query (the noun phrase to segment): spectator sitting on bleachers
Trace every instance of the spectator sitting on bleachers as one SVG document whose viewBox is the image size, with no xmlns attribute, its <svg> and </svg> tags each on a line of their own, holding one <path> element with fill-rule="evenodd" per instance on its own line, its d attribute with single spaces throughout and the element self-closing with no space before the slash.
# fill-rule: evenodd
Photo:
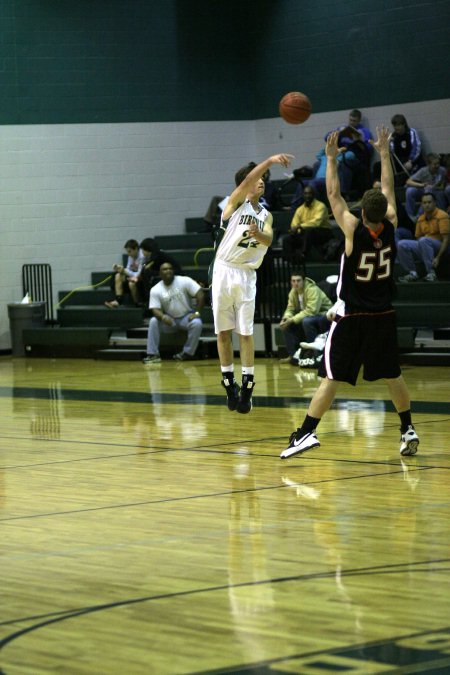
<svg viewBox="0 0 450 675">
<path fill-rule="evenodd" d="M 149 307 L 153 315 L 149 323 L 147 343 L 147 355 L 143 360 L 144 364 L 149 365 L 160 362 L 159 345 L 161 332 L 166 333 L 175 333 L 181 331 L 187 333 L 187 338 L 182 351 L 176 354 L 173 358 L 179 361 L 186 361 L 194 359 L 203 327 L 200 312 L 204 305 L 204 292 L 198 283 L 189 277 L 175 275 L 173 266 L 167 261 L 161 265 L 160 270 L 161 281 L 151 289 L 150 294 Z"/>
<path fill-rule="evenodd" d="M 346 148 L 340 154 L 340 163 L 339 174 L 341 193 L 348 197 L 355 190 L 359 197 L 370 185 L 370 163 L 373 152 L 371 141 L 373 137 L 369 129 L 361 123 L 362 115 L 360 110 L 354 109 L 349 112 L 348 124 L 328 132 L 325 137 L 325 142 L 333 131 L 339 131 L 338 144 L 339 149 Z"/>
<path fill-rule="evenodd" d="M 450 153 L 443 156 L 442 163 L 446 172 L 446 181 L 445 194 L 447 202 L 447 212 L 450 213 Z"/>
<path fill-rule="evenodd" d="M 450 222 L 448 214 L 444 211 L 436 207 L 436 201 L 433 193 L 425 193 L 422 197 L 422 205 L 424 213 L 418 218 L 416 225 L 415 240 L 402 240 L 398 242 L 397 255 L 399 263 L 408 274 L 398 278 L 400 282 L 405 283 L 417 281 L 419 277 L 416 268 L 416 260 L 423 263 L 426 272 L 425 281 L 433 282 L 437 280 L 436 270 L 439 265 L 441 258 L 447 251 L 449 242 Z"/>
<path fill-rule="evenodd" d="M 104 302 L 106 306 L 111 309 L 118 308 L 123 302 L 125 294 L 129 292 L 135 305 L 139 305 L 139 297 L 137 285 L 138 280 L 145 258 L 144 254 L 136 240 L 130 239 L 125 243 L 124 248 L 128 256 L 125 268 L 122 264 L 115 264 L 113 267 L 114 274 L 112 278 L 111 287 L 116 297 L 113 300 Z"/>
<path fill-rule="evenodd" d="M 303 202 L 303 190 L 306 184 L 310 184 L 315 174 L 317 166 L 311 167 L 306 165 L 293 170 L 292 175 L 285 174 L 288 179 L 283 185 L 280 191 L 282 190 L 284 185 L 288 185 L 291 181 L 295 181 L 297 185 L 291 198 L 289 208 L 291 211 L 295 211 Z"/>
<path fill-rule="evenodd" d="M 286 363 L 297 364 L 293 357 L 299 346 L 300 341 L 304 339 L 310 343 L 314 341 L 317 335 L 328 331 L 330 323 L 326 316 L 327 312 L 332 306 L 332 302 L 313 280 L 305 276 L 305 272 L 295 271 L 291 273 L 291 289 L 289 293 L 287 305 L 279 326 L 283 333 L 288 356 L 280 361 Z"/>
<path fill-rule="evenodd" d="M 270 211 L 274 210 L 277 205 L 277 190 L 275 185 L 271 180 L 271 174 L 269 169 L 263 176 L 262 178 L 264 182 L 264 192 L 262 196 L 259 201 L 263 207 Z"/>
<path fill-rule="evenodd" d="M 438 208 L 445 210 L 447 209 L 447 192 L 450 197 L 450 187 L 446 186 L 447 180 L 447 172 L 445 168 L 440 165 L 440 156 L 434 153 L 429 153 L 426 158 L 427 165 L 421 168 L 407 179 L 406 184 L 406 211 L 410 219 L 415 223 L 417 219 L 418 210 L 416 204 L 416 200 L 421 198 L 424 192 L 433 192 Z"/>
<path fill-rule="evenodd" d="M 326 191 L 326 184 L 325 180 L 326 174 L 327 158 L 323 147 L 316 155 L 317 161 L 314 168 L 314 175 L 309 184 L 314 188 L 316 194 L 323 202 L 328 203 Z M 342 193 L 345 194 L 349 192 L 351 188 L 352 176 L 352 172 L 344 160 L 346 157 L 348 161 L 357 157 L 350 151 L 340 153 L 337 157 L 338 165 L 338 175 Z"/>
<path fill-rule="evenodd" d="M 425 165 L 421 153 L 421 141 L 416 129 L 409 127 L 405 116 L 401 114 L 397 114 L 392 117 L 391 122 L 394 129 L 390 139 L 390 150 L 393 160 L 394 170 L 396 177 L 396 185 L 404 185 L 408 177 Z"/>
<path fill-rule="evenodd" d="M 145 259 L 137 282 L 140 300 L 147 307 L 150 295 L 150 291 L 153 285 L 159 281 L 159 271 L 162 264 L 166 262 L 171 264 L 176 274 L 181 274 L 181 266 L 174 257 L 159 249 L 155 240 L 151 238 L 146 238 L 141 242 L 140 247 L 145 257 Z"/>
<path fill-rule="evenodd" d="M 415 236 L 415 230 L 412 222 L 407 215 L 404 207 L 399 198 L 398 192 L 395 190 L 395 195 L 398 225 L 395 231 L 395 240 L 398 245 L 399 240 L 406 239 L 414 240 Z M 380 178 L 375 178 L 371 187 L 381 191 L 381 182 Z"/>
<path fill-rule="evenodd" d="M 324 203 L 316 199 L 314 190 L 312 186 L 308 185 L 303 190 L 304 203 L 296 210 L 292 220 L 289 233 L 283 236 L 281 242 L 283 258 L 287 261 L 292 262 L 303 262 L 312 246 L 325 244 L 332 236 L 327 206 Z"/>
</svg>

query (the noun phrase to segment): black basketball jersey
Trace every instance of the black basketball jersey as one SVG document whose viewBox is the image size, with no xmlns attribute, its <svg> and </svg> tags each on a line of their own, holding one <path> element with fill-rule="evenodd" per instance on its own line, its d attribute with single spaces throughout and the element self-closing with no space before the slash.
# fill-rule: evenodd
<svg viewBox="0 0 450 675">
<path fill-rule="evenodd" d="M 396 252 L 395 237 L 395 228 L 389 220 L 385 219 L 383 223 L 383 229 L 376 238 L 360 219 L 354 233 L 353 244 L 353 250 L 351 256 L 342 255 L 340 275 L 337 287 L 338 296 L 345 302 L 346 313 L 365 312 L 380 312 L 391 309 L 395 288 L 393 277 L 393 269 Z"/>
</svg>

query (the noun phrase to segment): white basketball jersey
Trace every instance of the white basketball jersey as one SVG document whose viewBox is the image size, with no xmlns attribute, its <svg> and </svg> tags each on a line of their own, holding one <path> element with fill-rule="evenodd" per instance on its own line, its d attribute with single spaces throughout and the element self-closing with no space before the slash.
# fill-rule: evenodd
<svg viewBox="0 0 450 675">
<path fill-rule="evenodd" d="M 268 247 L 262 244 L 248 234 L 248 228 L 253 219 L 257 221 L 259 231 L 263 230 L 265 221 L 269 212 L 263 207 L 257 214 L 250 203 L 247 199 L 231 216 L 226 222 L 222 218 L 220 227 L 223 234 L 215 254 L 215 259 L 238 266 L 243 266 L 252 269 L 257 269 L 261 264 L 264 256 Z"/>
</svg>

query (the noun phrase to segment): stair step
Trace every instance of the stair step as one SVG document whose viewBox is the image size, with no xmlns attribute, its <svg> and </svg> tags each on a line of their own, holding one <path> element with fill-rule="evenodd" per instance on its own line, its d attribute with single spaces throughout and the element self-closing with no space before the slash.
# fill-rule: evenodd
<svg viewBox="0 0 450 675">
<path fill-rule="evenodd" d="M 58 323 L 63 327 L 75 326 L 96 327 L 123 328 L 142 326 L 143 320 L 143 312 L 141 308 L 130 307 L 122 306 L 113 310 L 107 308 L 103 306 L 81 305 L 74 305 L 58 309 L 57 314 Z"/>
<path fill-rule="evenodd" d="M 71 291 L 58 291 L 58 299 L 59 303 L 58 308 L 66 307 L 70 305 L 103 305 L 106 300 L 111 300 L 115 297 L 109 287 L 103 286 L 96 289 L 89 289 L 77 291 L 72 293 Z M 127 301 L 129 296 L 124 296 Z"/>
<path fill-rule="evenodd" d="M 180 266 L 184 269 L 185 266 L 194 265 L 194 257 L 196 250 L 194 249 L 188 249 L 176 248 L 166 252 L 178 262 Z"/>
<path fill-rule="evenodd" d="M 211 233 L 211 225 L 207 223 L 200 217 L 192 217 L 190 218 L 185 218 L 185 231 L 188 233 Z"/>
<path fill-rule="evenodd" d="M 145 344 L 147 336 L 148 328 L 144 327 L 145 328 L 133 329 L 129 329 L 124 333 L 119 334 L 115 331 L 111 334 L 110 341 L 110 345 L 115 345 L 119 346 L 124 345 L 138 345 Z M 130 337 L 129 333 L 133 332 L 133 330 L 139 331 L 135 337 Z"/>
<path fill-rule="evenodd" d="M 95 271 L 91 272 L 91 282 L 93 286 L 102 287 L 106 286 L 106 287 L 110 288 L 111 283 L 111 279 L 114 273 L 110 270 L 108 271 Z"/>
<path fill-rule="evenodd" d="M 210 233 L 186 233 L 184 234 L 174 235 L 156 236 L 155 239 L 160 249 L 169 252 L 179 249 L 190 250 L 196 251 L 198 248 L 209 247 L 213 245 L 213 240 Z"/>
<path fill-rule="evenodd" d="M 113 349 L 111 348 L 105 349 L 99 350 L 95 353 L 96 358 L 106 360 L 137 361 L 141 361 L 146 355 L 146 349 L 133 349 L 117 348 Z"/>
<path fill-rule="evenodd" d="M 444 281 L 440 281 L 436 283 L 420 282 L 405 284 L 397 283 L 396 288 L 396 300 L 402 302 L 446 302 L 450 303 L 450 282 Z"/>
<path fill-rule="evenodd" d="M 99 348 L 108 346 L 111 332 L 109 328 L 93 327 L 58 327 L 57 326 L 23 330 L 23 337 L 26 356 L 58 357 L 75 358 L 93 358 Z"/>
<path fill-rule="evenodd" d="M 127 329 L 126 333 L 126 337 L 132 339 L 146 339 L 148 332 L 148 326 L 140 326 L 142 327 L 131 328 Z"/>
<path fill-rule="evenodd" d="M 409 302 L 400 302 L 396 300 L 393 304 L 396 311 L 398 326 L 413 326 L 417 328 L 421 327 L 436 328 L 440 328 L 443 323 L 447 321 L 450 314 L 450 301 L 446 302 L 429 302 L 422 304 L 413 301 Z"/>
<path fill-rule="evenodd" d="M 405 363 L 409 365 L 426 366 L 450 366 L 450 350 L 445 352 L 425 351 L 418 351 L 401 353 L 400 356 L 401 363 Z"/>
<path fill-rule="evenodd" d="M 23 329 L 23 339 L 25 345 L 71 345 L 75 344 L 82 345 L 88 345 L 105 346 L 109 344 L 111 330 L 107 327 L 46 327 Z"/>
<path fill-rule="evenodd" d="M 197 266 L 183 266 L 183 274 L 190 277 L 206 288 L 209 286 L 208 271 L 208 265 L 201 265 Z M 199 257 L 202 261 L 205 257 L 203 253 L 200 253 Z"/>
<path fill-rule="evenodd" d="M 450 340 L 450 327 L 448 328 L 443 328 L 435 329 L 434 332 L 433 336 L 435 340 Z"/>
</svg>

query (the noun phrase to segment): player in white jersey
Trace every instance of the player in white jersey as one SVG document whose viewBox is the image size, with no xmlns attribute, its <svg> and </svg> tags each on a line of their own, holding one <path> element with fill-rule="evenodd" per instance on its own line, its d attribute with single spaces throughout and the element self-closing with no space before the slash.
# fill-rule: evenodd
<svg viewBox="0 0 450 675">
<path fill-rule="evenodd" d="M 273 239 L 272 215 L 258 202 L 264 192 L 264 183 L 263 176 L 273 163 L 288 167 L 293 155 L 280 154 L 275 155 L 256 165 L 252 163 L 239 170 L 235 177 L 236 188 L 231 194 L 222 214 L 220 230 L 216 248 L 212 278 L 212 301 L 215 329 L 222 375 L 222 384 L 226 390 L 229 410 L 236 410 L 241 413 L 249 413 L 252 407 L 251 398 L 254 386 L 254 352 L 253 329 L 256 289 L 256 271 Z M 239 337 L 242 372 L 242 387 L 240 388 L 234 377 L 233 350 L 231 338 L 232 331 L 236 332 Z"/>
</svg>

